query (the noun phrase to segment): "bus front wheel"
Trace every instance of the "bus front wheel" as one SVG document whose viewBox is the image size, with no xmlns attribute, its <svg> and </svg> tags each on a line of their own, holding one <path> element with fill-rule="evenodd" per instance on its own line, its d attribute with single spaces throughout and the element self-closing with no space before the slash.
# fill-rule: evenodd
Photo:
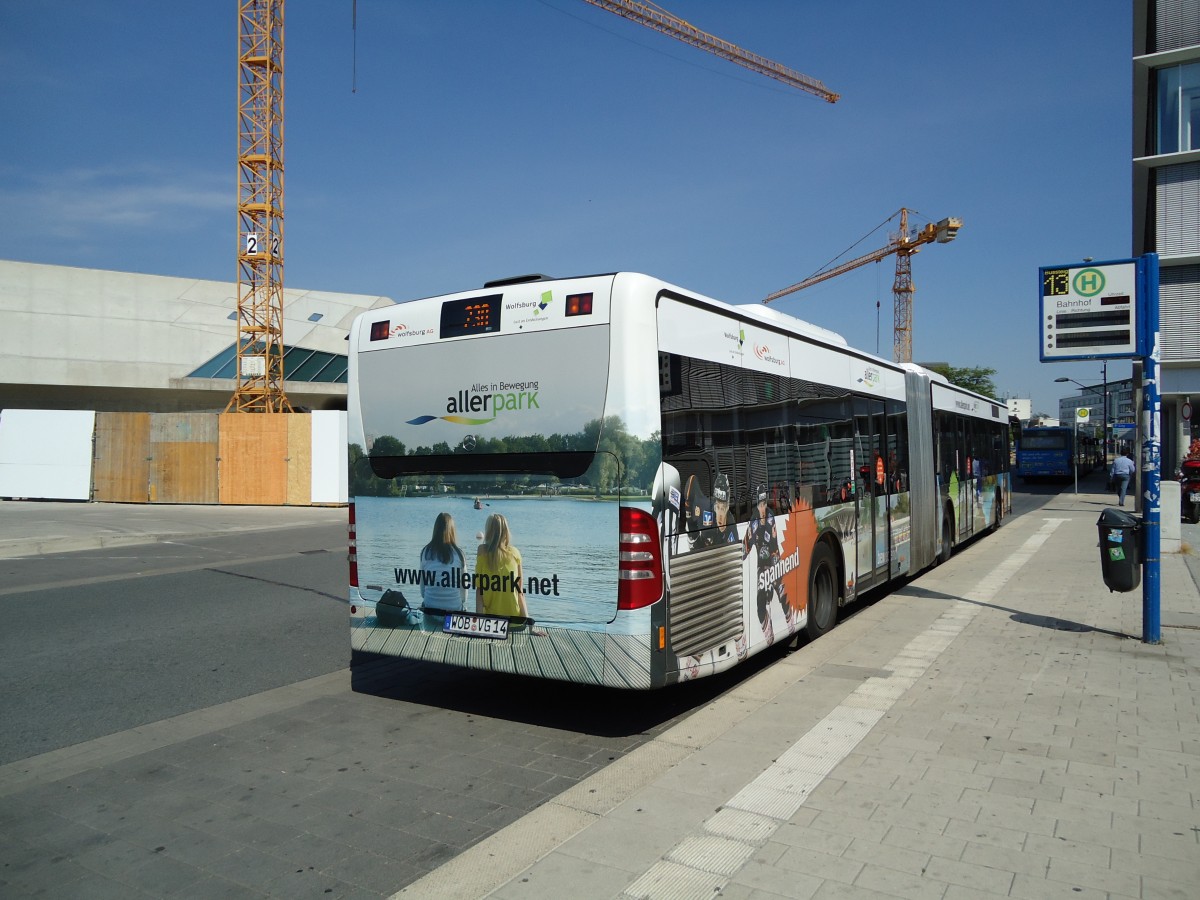
<svg viewBox="0 0 1200 900">
<path fill-rule="evenodd" d="M 820 542 L 814 546 L 809 575 L 808 610 L 808 619 L 805 630 L 807 637 L 813 639 L 827 632 L 835 625 L 837 616 L 838 583 L 837 572 L 834 556 L 827 544 Z"/>
</svg>

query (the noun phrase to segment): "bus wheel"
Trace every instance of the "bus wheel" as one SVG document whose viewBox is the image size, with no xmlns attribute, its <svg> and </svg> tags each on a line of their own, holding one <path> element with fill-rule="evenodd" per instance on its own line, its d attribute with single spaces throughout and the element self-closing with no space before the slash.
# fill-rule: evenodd
<svg viewBox="0 0 1200 900">
<path fill-rule="evenodd" d="M 937 558 L 937 563 L 940 564 L 949 560 L 952 553 L 952 540 L 950 519 L 944 516 L 942 521 L 941 532 L 941 538 Z"/>
<path fill-rule="evenodd" d="M 808 638 L 813 639 L 825 633 L 835 625 L 837 616 L 838 582 L 837 569 L 833 554 L 826 543 L 818 542 L 814 547 L 810 566 L 808 602 L 808 619 L 805 631 Z"/>
</svg>

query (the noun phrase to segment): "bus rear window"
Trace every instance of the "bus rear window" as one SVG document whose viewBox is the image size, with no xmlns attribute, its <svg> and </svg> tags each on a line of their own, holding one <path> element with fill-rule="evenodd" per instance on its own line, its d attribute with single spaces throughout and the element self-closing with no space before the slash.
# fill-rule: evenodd
<svg viewBox="0 0 1200 900">
<path fill-rule="evenodd" d="M 1067 450 L 1067 436 L 1062 434 L 1034 435 L 1027 433 L 1022 437 L 1021 448 L 1025 450 Z"/>
<path fill-rule="evenodd" d="M 469 456 L 460 454 L 442 455 L 420 455 L 386 456 L 371 454 L 369 458 L 371 469 L 377 477 L 389 479 L 404 476 L 422 474 L 483 473 L 518 474 L 540 473 L 560 479 L 574 479 L 584 475 L 592 465 L 595 455 L 594 448 L 590 451 L 547 452 L 492 454 L 480 456 Z"/>
</svg>

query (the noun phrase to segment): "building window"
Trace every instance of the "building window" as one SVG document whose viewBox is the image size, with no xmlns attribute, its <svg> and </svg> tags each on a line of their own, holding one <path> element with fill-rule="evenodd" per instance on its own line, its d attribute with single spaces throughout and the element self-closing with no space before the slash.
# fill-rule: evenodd
<svg viewBox="0 0 1200 900">
<path fill-rule="evenodd" d="M 1161 257 L 1200 254 L 1200 161 L 1161 166 L 1155 170 L 1155 248 Z"/>
<path fill-rule="evenodd" d="M 1156 153 L 1163 154 L 1200 149 L 1200 61 L 1157 70 L 1158 104 Z"/>
<path fill-rule="evenodd" d="M 1151 0 L 1149 22 L 1155 36 L 1154 44 L 1148 52 L 1162 52 L 1190 47 L 1200 42 L 1200 0 Z"/>
</svg>

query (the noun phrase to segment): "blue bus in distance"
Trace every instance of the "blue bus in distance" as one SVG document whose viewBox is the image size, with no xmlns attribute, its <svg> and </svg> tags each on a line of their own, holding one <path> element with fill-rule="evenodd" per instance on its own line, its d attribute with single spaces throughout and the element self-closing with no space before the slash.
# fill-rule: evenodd
<svg viewBox="0 0 1200 900">
<path fill-rule="evenodd" d="M 1072 461 L 1075 453 L 1074 431 L 1071 427 L 1056 426 L 1026 428 L 1022 430 L 1017 449 L 1017 473 L 1024 479 L 1040 478 L 1069 479 L 1073 477 Z"/>
</svg>

